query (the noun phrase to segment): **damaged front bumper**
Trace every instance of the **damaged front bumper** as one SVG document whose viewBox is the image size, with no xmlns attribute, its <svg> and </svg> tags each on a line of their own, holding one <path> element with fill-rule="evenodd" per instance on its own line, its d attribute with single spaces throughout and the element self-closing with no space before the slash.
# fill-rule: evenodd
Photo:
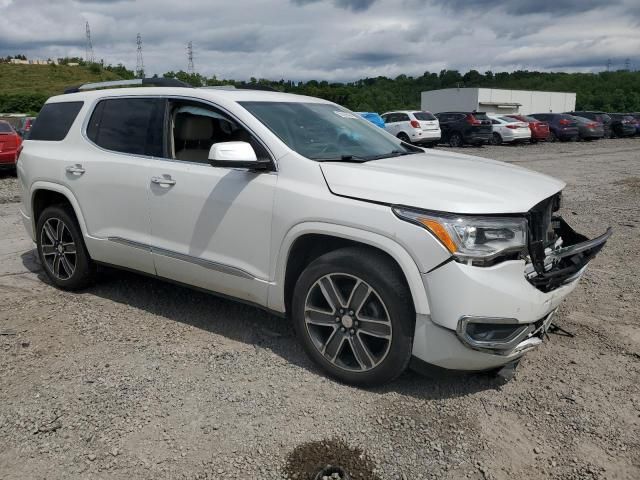
<svg viewBox="0 0 640 480">
<path fill-rule="evenodd" d="M 557 308 L 576 286 L 588 263 L 602 248 L 612 233 L 611 229 L 591 240 L 576 232 L 560 217 L 551 217 L 548 230 L 550 242 L 530 243 L 528 254 L 517 260 L 507 260 L 485 268 L 451 261 L 422 276 L 429 299 L 431 315 L 417 319 L 413 355 L 424 362 L 447 369 L 478 371 L 491 369 L 511 363 L 542 343 Z"/>
<path fill-rule="evenodd" d="M 582 271 L 589 261 L 593 259 L 602 248 L 612 233 L 612 229 L 608 228 L 605 233 L 591 240 L 573 230 L 561 216 L 551 218 L 551 227 L 557 238 L 552 245 L 545 247 L 542 241 L 532 241 L 529 246 L 529 257 L 530 261 L 525 270 L 525 275 L 531 284 L 543 291 L 550 291 L 562 285 L 569 283 L 579 277 Z"/>
</svg>

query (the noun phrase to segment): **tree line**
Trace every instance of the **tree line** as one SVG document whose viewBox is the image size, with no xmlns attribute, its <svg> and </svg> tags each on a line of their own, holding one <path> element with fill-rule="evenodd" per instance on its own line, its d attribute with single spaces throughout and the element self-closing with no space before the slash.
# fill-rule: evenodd
<svg viewBox="0 0 640 480">
<path fill-rule="evenodd" d="M 220 79 L 182 71 L 171 71 L 162 75 L 166 78 L 176 78 L 194 86 L 208 86 L 225 85 L 269 87 L 280 91 L 323 98 L 356 111 L 382 112 L 397 109 L 420 109 L 420 92 L 429 90 L 460 87 L 480 87 L 514 89 L 568 92 L 576 92 L 576 110 L 598 110 L 610 112 L 640 112 L 640 72 L 623 70 L 607 72 L 589 73 L 540 72 L 534 71 L 494 72 L 489 71 L 482 73 L 472 69 L 464 74 L 456 70 L 443 70 L 438 73 L 426 72 L 420 76 L 400 75 L 394 78 L 381 76 L 343 83 L 314 80 L 299 82 L 282 79 L 278 81 L 252 78 L 247 81 Z M 0 111 L 37 111 L 46 99 L 41 94 L 12 95 L 17 98 L 10 99 L 0 94 Z M 95 63 L 84 66 L 98 74 L 102 69 L 111 71 L 124 79 L 135 78 L 135 73 L 121 65 L 114 66 Z"/>
</svg>

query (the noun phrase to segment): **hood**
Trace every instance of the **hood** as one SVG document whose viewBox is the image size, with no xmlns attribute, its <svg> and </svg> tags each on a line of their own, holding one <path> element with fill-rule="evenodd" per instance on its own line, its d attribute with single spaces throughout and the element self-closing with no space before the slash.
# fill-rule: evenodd
<svg viewBox="0 0 640 480">
<path fill-rule="evenodd" d="M 331 192 L 338 195 L 376 202 L 401 205 L 429 210 L 462 214 L 481 214 L 524 213 L 541 201 L 563 189 L 566 183 L 545 175 L 506 163 L 472 156 L 434 150 L 426 153 L 390 158 L 362 163 L 326 162 L 319 164 Z"/>
</svg>

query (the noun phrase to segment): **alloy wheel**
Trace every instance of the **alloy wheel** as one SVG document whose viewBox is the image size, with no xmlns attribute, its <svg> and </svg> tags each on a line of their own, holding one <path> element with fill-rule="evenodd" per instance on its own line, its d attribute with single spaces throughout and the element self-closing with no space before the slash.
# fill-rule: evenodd
<svg viewBox="0 0 640 480">
<path fill-rule="evenodd" d="M 67 280 L 72 277 L 76 269 L 77 257 L 76 250 L 76 246 L 70 231 L 66 224 L 60 218 L 49 218 L 43 225 L 40 238 L 41 242 L 42 255 L 49 271 L 59 280 Z"/>
<path fill-rule="evenodd" d="M 305 302 L 304 320 L 307 332 L 313 344 L 326 360 L 336 367 L 350 371 L 363 372 L 371 370 L 383 362 L 389 352 L 392 339 L 392 325 L 388 310 L 380 296 L 373 287 L 363 280 L 353 275 L 341 273 L 333 273 L 324 276 L 317 280 L 308 291 Z"/>
</svg>

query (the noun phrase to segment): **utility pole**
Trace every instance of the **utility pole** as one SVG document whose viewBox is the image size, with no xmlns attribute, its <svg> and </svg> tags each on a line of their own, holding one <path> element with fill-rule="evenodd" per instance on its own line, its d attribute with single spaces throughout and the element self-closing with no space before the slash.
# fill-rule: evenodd
<svg viewBox="0 0 640 480">
<path fill-rule="evenodd" d="M 625 62 L 625 69 L 626 71 L 630 71 L 630 58 L 626 58 L 624 64 Z"/>
<path fill-rule="evenodd" d="M 85 59 L 87 63 L 92 63 L 95 61 L 93 49 L 92 44 L 90 26 L 88 21 L 86 21 L 86 29 L 85 27 L 86 35 L 86 43 L 85 47 L 86 47 Z"/>
<path fill-rule="evenodd" d="M 195 72 L 193 58 L 193 48 L 192 41 L 189 41 L 187 47 L 188 62 L 187 73 L 192 74 L 196 73 Z"/>
<path fill-rule="evenodd" d="M 142 41 L 141 34 L 138 32 L 136 41 L 137 45 L 137 55 L 136 72 L 136 76 L 140 78 L 144 78 L 144 65 L 142 51 Z"/>
<path fill-rule="evenodd" d="M 611 68 L 612 63 L 610 57 L 607 61 L 606 68 L 607 72 L 609 72 Z"/>
</svg>

